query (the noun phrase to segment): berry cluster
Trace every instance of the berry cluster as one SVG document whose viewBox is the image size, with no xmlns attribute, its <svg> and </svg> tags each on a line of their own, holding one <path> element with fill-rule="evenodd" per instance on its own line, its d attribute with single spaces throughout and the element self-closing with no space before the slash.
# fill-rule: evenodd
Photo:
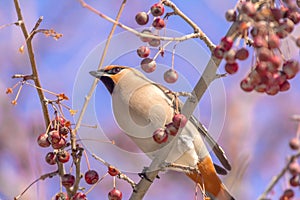
<svg viewBox="0 0 300 200">
<path fill-rule="evenodd" d="M 166 125 L 165 124 L 165 128 L 159 128 L 153 132 L 153 140 L 159 144 L 166 143 L 168 140 L 169 135 L 174 136 L 176 136 L 177 132 L 178 132 L 179 128 L 183 128 L 186 124 L 187 122 L 187 118 L 182 114 L 175 114 L 172 119 L 172 122 L 171 122 Z"/>
<path fill-rule="evenodd" d="M 53 151 L 47 153 L 45 158 L 46 162 L 50 165 L 54 165 L 58 163 L 58 162 L 62 164 L 67 163 L 70 159 L 70 154 L 65 148 L 69 146 L 70 142 L 67 142 L 68 136 L 71 131 L 71 123 L 64 118 L 59 116 L 56 116 L 49 126 L 46 132 L 39 135 L 37 141 L 38 145 L 42 147 L 52 147 Z M 67 173 L 61 176 L 61 183 L 65 188 L 69 188 L 73 187 L 76 177 L 70 173 Z M 91 184 L 92 185 L 98 182 L 99 178 L 98 173 L 94 170 L 89 170 L 84 174 L 84 178 L 87 184 Z M 86 200 L 87 198 L 85 194 L 81 192 L 77 192 L 70 200 Z M 61 199 L 64 197 L 68 198 L 66 194 L 60 192 L 60 193 L 56 194 L 55 199 Z"/>
<path fill-rule="evenodd" d="M 144 12 L 140 12 L 136 15 L 135 19 L 138 24 L 141 25 L 146 25 L 149 21 L 149 14 L 151 13 L 154 18 L 152 23 L 152 27 L 149 29 L 144 29 L 141 33 L 150 35 L 154 35 L 158 36 L 158 31 L 166 27 L 165 18 L 161 18 L 164 13 L 164 5 L 161 3 L 157 3 L 153 5 L 152 5 L 149 12 L 148 13 Z M 143 58 L 143 59 L 140 64 L 142 69 L 147 73 L 151 73 L 151 72 L 155 71 L 157 65 L 155 60 L 158 55 L 158 54 L 153 58 L 148 58 L 148 55 L 149 57 L 151 51 L 149 46 L 153 47 L 157 47 L 160 46 L 161 42 L 159 39 L 154 39 L 147 37 L 140 37 L 142 41 L 147 43 L 147 45 L 139 47 L 137 50 L 137 53 L 139 57 Z M 173 83 L 177 81 L 178 77 L 178 74 L 173 68 L 168 70 L 164 73 L 164 80 L 168 83 Z M 160 48 L 160 53 L 163 57 L 163 48 Z M 155 28 L 154 33 L 151 29 Z"/>
<path fill-rule="evenodd" d="M 241 87 L 244 91 L 249 92 L 254 90 L 258 92 L 266 93 L 269 95 L 274 95 L 281 91 L 287 91 L 290 87 L 289 81 L 296 76 L 300 67 L 298 60 L 288 59 L 283 56 L 280 49 L 281 40 L 288 36 L 292 38 L 297 46 L 300 47 L 300 37 L 295 38 L 290 34 L 294 30 L 294 26 L 300 22 L 300 16 L 299 1 L 288 0 L 280 1 L 280 5 L 276 5 L 275 1 L 263 3 L 259 1 L 241 1 L 236 7 L 236 9 L 231 9 L 226 12 L 225 16 L 228 21 L 238 23 L 237 33 L 244 39 L 245 43 L 253 46 L 254 50 L 253 59 L 255 62 L 246 78 L 241 81 Z M 223 37 L 220 43 L 214 50 L 213 55 L 217 58 L 226 60 L 225 69 L 228 74 L 232 74 L 237 73 L 239 66 L 235 60 L 244 60 L 248 58 L 249 52 L 245 47 L 239 48 L 239 43 L 233 48 L 233 38 L 229 37 Z"/>
</svg>

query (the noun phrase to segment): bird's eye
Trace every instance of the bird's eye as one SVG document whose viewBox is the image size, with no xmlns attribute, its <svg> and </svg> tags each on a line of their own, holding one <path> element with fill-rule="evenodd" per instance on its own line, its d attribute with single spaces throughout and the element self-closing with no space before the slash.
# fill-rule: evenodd
<svg viewBox="0 0 300 200">
<path fill-rule="evenodd" d="M 117 74 L 118 73 L 123 69 L 119 67 L 116 67 L 110 70 L 109 71 L 110 74 Z"/>
</svg>

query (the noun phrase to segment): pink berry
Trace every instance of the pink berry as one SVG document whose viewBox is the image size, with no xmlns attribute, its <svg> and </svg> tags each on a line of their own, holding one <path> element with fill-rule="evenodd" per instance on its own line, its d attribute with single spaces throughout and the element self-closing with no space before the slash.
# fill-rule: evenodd
<svg viewBox="0 0 300 200">
<path fill-rule="evenodd" d="M 249 51 L 245 48 L 241 48 L 237 50 L 235 56 L 236 59 L 241 60 L 246 60 L 247 59 L 249 55 Z"/>
<path fill-rule="evenodd" d="M 116 167 L 110 166 L 108 168 L 108 172 L 111 176 L 115 176 L 119 174 L 121 172 L 115 168 Z"/>
<path fill-rule="evenodd" d="M 161 128 L 157 129 L 153 134 L 153 137 L 154 141 L 158 143 L 159 144 L 161 144 L 167 142 L 168 138 L 168 135 L 163 128 Z"/>
<path fill-rule="evenodd" d="M 289 164 L 288 168 L 289 172 L 293 175 L 299 175 L 300 169 L 300 167 L 297 161 L 293 161 L 293 162 Z"/>
<path fill-rule="evenodd" d="M 240 12 L 245 14 L 251 17 L 255 15 L 256 11 L 256 9 L 253 3 L 251 2 L 244 2 L 240 4 L 239 10 Z"/>
<path fill-rule="evenodd" d="M 225 16 L 226 20 L 230 22 L 236 21 L 237 14 L 235 10 L 234 9 L 230 9 L 226 11 Z"/>
<path fill-rule="evenodd" d="M 148 23 L 149 19 L 149 17 L 147 13 L 145 12 L 139 12 L 135 17 L 136 22 L 140 25 L 146 25 Z"/>
<path fill-rule="evenodd" d="M 258 49 L 257 52 L 257 56 L 260 61 L 269 61 L 270 57 L 272 56 L 272 52 L 267 48 L 266 47 L 262 47 Z"/>
<path fill-rule="evenodd" d="M 61 178 L 62 184 L 63 186 L 68 188 L 73 186 L 75 182 L 75 177 L 73 175 L 69 174 L 64 174 Z"/>
<path fill-rule="evenodd" d="M 146 29 L 145 29 L 141 31 L 141 33 L 149 35 L 153 35 L 154 34 L 150 31 L 152 30 Z M 148 37 L 140 37 L 141 41 L 146 42 L 150 42 L 152 39 Z"/>
<path fill-rule="evenodd" d="M 152 6 L 151 7 L 151 11 L 152 15 L 156 17 L 158 16 L 162 16 L 164 13 L 164 5 L 160 3 L 157 3 Z"/>
<path fill-rule="evenodd" d="M 75 194 L 71 199 L 72 200 L 87 200 L 87 198 L 85 194 L 81 192 L 79 192 Z"/>
<path fill-rule="evenodd" d="M 155 71 L 156 67 L 156 61 L 150 58 L 146 58 L 142 60 L 141 63 L 141 67 L 145 72 L 150 73 L 154 71 Z"/>
<path fill-rule="evenodd" d="M 216 46 L 213 52 L 213 54 L 216 58 L 221 59 L 223 58 L 225 54 L 225 50 L 220 46 Z"/>
<path fill-rule="evenodd" d="M 62 150 L 64 151 L 59 152 L 57 156 L 58 161 L 62 163 L 65 163 L 69 161 L 70 157 L 70 153 L 68 151 Z"/>
<path fill-rule="evenodd" d="M 59 192 L 61 193 L 57 193 L 54 198 L 54 200 L 69 200 L 69 198 L 67 194 L 63 192 Z"/>
<path fill-rule="evenodd" d="M 113 188 L 108 194 L 108 196 L 109 200 L 121 200 L 122 198 L 122 192 L 119 190 L 115 188 Z"/>
<path fill-rule="evenodd" d="M 259 35 L 257 36 L 255 36 L 253 42 L 253 47 L 257 48 L 266 47 L 267 47 L 267 43 L 264 37 L 263 37 Z"/>
<path fill-rule="evenodd" d="M 56 164 L 56 154 L 52 152 L 51 152 L 47 153 L 47 154 L 45 158 L 46 162 L 50 165 L 52 165 Z"/>
<path fill-rule="evenodd" d="M 289 145 L 292 150 L 298 150 L 300 146 L 300 142 L 298 138 L 294 137 L 296 138 L 292 138 L 289 142 Z"/>
<path fill-rule="evenodd" d="M 155 29 L 160 30 L 166 26 L 164 25 L 166 25 L 164 20 L 163 19 L 158 17 L 159 18 L 154 19 L 153 23 L 152 24 L 152 25 Z"/>
<path fill-rule="evenodd" d="M 172 119 L 173 125 L 177 128 L 182 128 L 186 125 L 188 121 L 185 115 L 181 114 L 175 114 Z"/>
<path fill-rule="evenodd" d="M 238 65 L 235 61 L 234 63 L 226 63 L 225 67 L 225 71 L 229 74 L 233 74 L 237 72 L 238 70 Z"/>
<path fill-rule="evenodd" d="M 270 34 L 268 37 L 268 47 L 272 49 L 277 48 L 279 48 L 280 44 L 280 38 L 275 34 Z"/>
<path fill-rule="evenodd" d="M 260 83 L 262 84 L 258 84 L 255 88 L 255 92 L 256 91 L 260 93 L 262 93 L 266 91 L 267 87 L 267 85 L 263 83 Z"/>
<path fill-rule="evenodd" d="M 174 83 L 176 82 L 178 78 L 178 74 L 175 70 L 171 69 L 167 70 L 164 74 L 164 80 L 168 83 Z"/>
<path fill-rule="evenodd" d="M 253 70 L 248 74 L 250 75 L 248 75 L 252 84 L 255 85 L 259 84 L 261 81 L 261 77 L 259 73 L 258 74 L 257 70 Z"/>
<path fill-rule="evenodd" d="M 248 92 L 249 92 L 253 91 L 254 87 L 251 83 L 250 80 L 250 78 L 246 78 L 242 80 L 240 84 L 240 88 L 241 87 L 243 91 Z"/>
<path fill-rule="evenodd" d="M 177 134 L 178 130 L 177 126 L 176 128 L 173 122 L 172 122 L 168 124 L 167 124 L 165 128 L 165 130 L 167 133 L 168 134 L 174 136 Z"/>
<path fill-rule="evenodd" d="M 44 133 L 40 134 L 37 140 L 39 146 L 44 147 L 49 147 L 51 144 L 48 139 L 48 135 L 47 133 Z"/>
<path fill-rule="evenodd" d="M 99 177 L 98 173 L 94 170 L 89 170 L 85 173 L 85 177 L 84 175 L 86 183 L 91 184 L 91 185 L 97 183 L 99 179 Z"/>
<path fill-rule="evenodd" d="M 287 75 L 287 79 L 293 79 L 291 78 L 295 77 L 299 70 L 299 62 L 295 60 L 290 60 L 286 61 L 283 65 L 283 69 L 282 67 L 283 72 Z"/>
<path fill-rule="evenodd" d="M 150 53 L 150 48 L 146 46 L 142 46 L 137 49 L 137 53 L 139 57 L 144 58 L 148 57 Z"/>
<path fill-rule="evenodd" d="M 229 37 L 226 37 L 226 36 L 222 38 L 221 41 L 220 47 L 221 46 L 226 52 L 227 50 L 228 52 L 229 48 L 230 50 L 233 44 L 233 39 Z"/>
</svg>

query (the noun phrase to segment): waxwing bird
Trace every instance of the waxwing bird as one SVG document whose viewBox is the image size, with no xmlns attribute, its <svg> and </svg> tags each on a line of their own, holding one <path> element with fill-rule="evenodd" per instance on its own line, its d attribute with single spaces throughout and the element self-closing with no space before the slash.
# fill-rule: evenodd
<svg viewBox="0 0 300 200">
<path fill-rule="evenodd" d="M 148 79 L 139 71 L 133 68 L 115 65 L 111 65 L 97 71 L 91 71 L 90 74 L 102 81 L 112 96 L 113 113 L 119 126 L 136 144 L 142 151 L 152 159 L 159 155 L 158 150 L 165 147 L 169 142 L 157 143 L 152 137 L 154 132 L 160 128 L 164 127 L 171 122 L 175 113 L 174 102 L 170 94 L 166 92 L 168 89 Z M 214 199 L 221 200 L 235 200 L 229 193 L 225 186 L 218 177 L 217 172 L 225 174 L 226 170 L 220 166 L 214 164 L 204 143 L 204 139 L 207 141 L 222 164 L 228 170 L 232 169 L 222 149 L 208 133 L 204 126 L 192 116 L 187 122 L 177 140 L 171 151 L 168 155 L 166 162 L 188 166 L 197 168 L 201 173 L 192 172 L 186 173 L 191 179 L 205 188 L 205 192 Z"/>
</svg>

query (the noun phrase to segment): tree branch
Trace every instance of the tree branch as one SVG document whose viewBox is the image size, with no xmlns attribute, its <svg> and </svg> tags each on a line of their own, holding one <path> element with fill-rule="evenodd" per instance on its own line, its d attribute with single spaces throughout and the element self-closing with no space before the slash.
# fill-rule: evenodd
<svg viewBox="0 0 300 200">
<path fill-rule="evenodd" d="M 42 88 L 40 83 L 39 76 L 36 63 L 33 49 L 32 44 L 32 38 L 28 33 L 22 14 L 19 2 L 19 0 L 14 0 L 14 3 L 18 18 L 19 23 L 23 34 L 26 41 L 26 44 L 29 58 L 31 65 L 33 80 L 36 86 L 37 86 L 37 91 L 42 108 L 44 117 L 45 124 L 46 128 L 50 123 L 49 111 L 48 110 L 47 105 L 44 100 L 45 100 L 45 96 L 43 91 L 39 89 L 38 88 Z M 42 16 L 37 22 L 33 30 L 34 31 L 37 29 L 40 24 L 42 20 Z"/>
</svg>

